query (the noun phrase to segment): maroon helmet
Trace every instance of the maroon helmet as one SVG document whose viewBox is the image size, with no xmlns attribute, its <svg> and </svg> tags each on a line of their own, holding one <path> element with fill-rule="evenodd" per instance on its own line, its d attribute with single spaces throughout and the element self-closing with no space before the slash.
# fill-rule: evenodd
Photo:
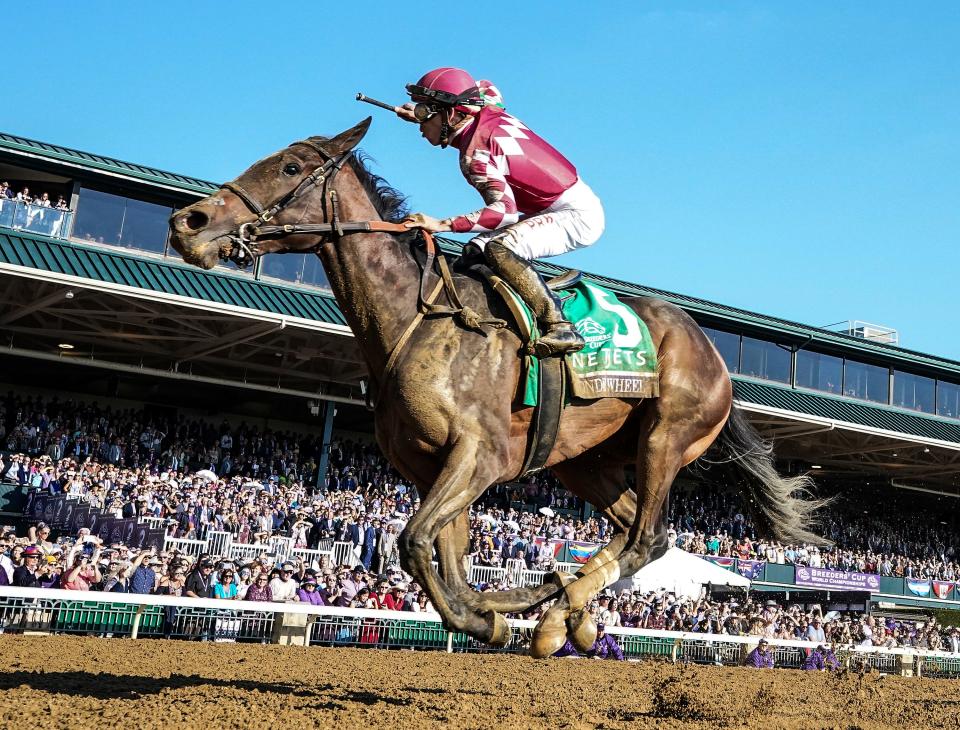
<svg viewBox="0 0 960 730">
<path fill-rule="evenodd" d="M 469 73 L 462 69 L 451 67 L 444 67 L 428 71 L 416 84 L 408 84 L 406 88 L 414 102 L 431 103 L 452 107 L 464 112 L 470 111 L 459 107 L 466 105 L 482 105 L 482 97 L 477 83 Z"/>
</svg>

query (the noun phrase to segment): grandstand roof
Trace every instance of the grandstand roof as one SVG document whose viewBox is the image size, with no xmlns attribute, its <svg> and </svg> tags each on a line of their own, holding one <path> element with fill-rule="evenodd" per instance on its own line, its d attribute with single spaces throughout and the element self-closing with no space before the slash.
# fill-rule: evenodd
<svg viewBox="0 0 960 730">
<path fill-rule="evenodd" d="M 839 423 L 851 424 L 881 431 L 910 435 L 925 439 L 953 444 L 960 444 L 960 422 L 906 411 L 902 409 L 829 395 L 733 375 L 735 397 L 742 402 L 760 405 L 791 412 L 808 414 Z"/>
<path fill-rule="evenodd" d="M 743 326 L 772 335 L 785 336 L 795 343 L 806 345 L 813 343 L 875 359 L 889 365 L 899 364 L 930 367 L 955 375 L 960 373 L 960 362 L 850 335 L 716 303 L 690 296 L 666 291 L 590 273 L 589 278 L 620 293 L 635 296 L 652 296 L 674 303 L 697 317 L 701 324 L 706 317 L 722 329 L 725 323 L 735 323 L 740 330 Z M 542 270 L 551 275 L 557 275 L 569 269 L 544 262 L 538 262 Z"/>
<path fill-rule="evenodd" d="M 130 178 L 138 181 L 172 187 L 191 193 L 209 194 L 219 188 L 217 184 L 199 179 L 95 154 L 84 152 L 0 132 L 0 150 L 4 150 L 17 154 L 45 159 L 95 172 L 105 173 Z"/>
<path fill-rule="evenodd" d="M 675 303 L 700 319 L 720 327 L 736 325 L 738 329 L 746 328 L 802 346 L 813 344 L 891 365 L 932 368 L 942 373 L 960 376 L 960 362 L 895 346 L 700 299 L 590 273 L 590 278 L 626 295 L 653 296 Z M 123 176 L 142 182 L 176 188 L 193 197 L 211 193 L 219 187 L 216 183 L 13 135 L 0 133 L 0 149 L 79 167 L 91 171 Z M 540 269 L 552 275 L 566 272 L 567 268 L 540 261 Z M 217 272 L 215 276 L 230 277 L 226 272 Z M 336 316 L 342 321 L 342 316 L 337 308 Z"/>
<path fill-rule="evenodd" d="M 346 327 L 345 319 L 332 296 L 318 291 L 255 280 L 248 276 L 226 272 L 205 271 L 170 259 L 155 259 L 111 249 L 0 229 L 0 264 L 37 270 L 169 295 L 195 299 L 337 326 Z"/>
</svg>

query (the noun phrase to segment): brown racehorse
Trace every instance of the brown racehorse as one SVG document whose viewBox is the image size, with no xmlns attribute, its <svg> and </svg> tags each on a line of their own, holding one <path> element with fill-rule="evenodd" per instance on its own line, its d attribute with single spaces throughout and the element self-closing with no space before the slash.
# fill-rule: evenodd
<svg viewBox="0 0 960 730">
<path fill-rule="evenodd" d="M 209 270 L 225 258 L 247 262 L 264 253 L 318 253 L 337 300 L 359 344 L 378 394 L 375 423 L 377 441 L 394 466 L 416 485 L 423 501 L 399 539 L 403 566 L 427 590 L 446 627 L 489 643 L 504 644 L 511 634 L 501 612 L 517 612 L 556 597 L 536 628 L 531 646 L 534 656 L 550 655 L 570 636 L 576 645 L 588 647 L 597 633 L 584 607 L 596 593 L 622 577 L 630 576 L 668 548 L 662 514 L 677 471 L 700 457 L 714 443 L 746 492 L 761 527 L 783 541 L 819 541 L 807 528 L 813 511 L 822 503 L 794 496 L 808 487 L 807 477 L 781 478 L 774 469 L 769 447 L 732 407 L 732 386 L 723 360 L 694 321 L 675 305 L 647 297 L 624 300 L 647 322 L 658 356 L 660 396 L 649 400 L 574 400 L 563 413 L 558 438 L 547 463 L 567 488 L 605 513 L 619 533 L 574 576 L 554 575 L 542 586 L 491 593 L 474 592 L 467 583 L 462 560 L 468 545 L 468 508 L 491 485 L 517 478 L 524 461 L 532 410 L 518 402 L 521 340 L 511 329 L 491 329 L 484 335 L 463 328 L 451 317 L 418 317 L 420 273 L 415 235 L 358 230 L 340 222 L 396 220 L 402 217 L 402 197 L 369 172 L 352 151 L 368 129 L 370 119 L 331 139 L 313 136 L 262 159 L 216 193 L 172 215 L 172 244 L 187 262 Z M 477 278 L 456 276 L 460 299 L 483 316 L 509 318 L 504 306 Z M 624 467 L 636 465 L 636 488 L 625 486 Z M 435 544 L 442 576 L 430 563 Z M 402 338 L 402 346 L 384 372 Z"/>
</svg>

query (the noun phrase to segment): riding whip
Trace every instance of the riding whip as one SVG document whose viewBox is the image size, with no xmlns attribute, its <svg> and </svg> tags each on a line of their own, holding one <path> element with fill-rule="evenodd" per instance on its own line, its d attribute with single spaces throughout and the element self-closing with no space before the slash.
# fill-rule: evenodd
<svg viewBox="0 0 960 730">
<path fill-rule="evenodd" d="M 368 97 L 361 93 L 357 93 L 356 100 L 370 104 L 396 113 L 399 109 L 399 107 Z"/>
</svg>

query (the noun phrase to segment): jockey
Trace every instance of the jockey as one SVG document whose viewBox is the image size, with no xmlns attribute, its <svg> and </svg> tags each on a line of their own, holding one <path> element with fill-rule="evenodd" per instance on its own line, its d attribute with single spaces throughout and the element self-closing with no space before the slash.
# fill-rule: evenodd
<svg viewBox="0 0 960 730">
<path fill-rule="evenodd" d="M 543 357 L 581 350 L 585 341 L 569 322 L 563 318 L 560 299 L 548 289 L 529 261 L 534 258 L 553 256 L 595 243 L 604 230 L 604 213 L 600 201 L 565 157 L 505 110 L 498 91 L 489 81 L 476 81 L 463 69 L 444 67 L 429 72 L 416 83 L 406 86 L 412 100 L 396 111 L 401 118 L 419 124 L 422 136 L 433 146 L 453 146 L 459 151 L 461 172 L 483 198 L 484 207 L 472 213 L 439 220 L 420 212 L 410 215 L 406 225 L 434 232 L 480 233 L 469 242 L 482 252 L 488 264 L 526 301 L 537 318 L 542 335 L 534 345 L 536 355 Z"/>
</svg>

